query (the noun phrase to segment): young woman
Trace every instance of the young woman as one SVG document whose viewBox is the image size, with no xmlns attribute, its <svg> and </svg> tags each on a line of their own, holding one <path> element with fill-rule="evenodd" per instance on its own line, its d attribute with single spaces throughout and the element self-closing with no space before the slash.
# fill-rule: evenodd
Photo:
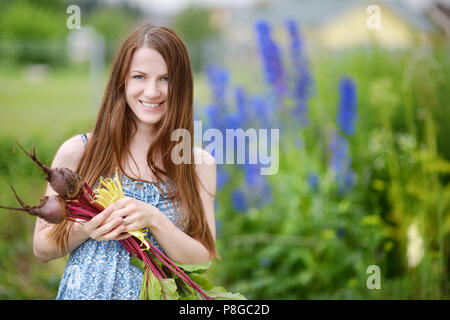
<svg viewBox="0 0 450 320">
<path fill-rule="evenodd" d="M 150 238 L 171 260 L 185 264 L 199 264 L 216 259 L 215 238 L 214 202 L 216 187 L 216 165 L 213 157 L 200 148 L 188 144 L 184 150 L 192 150 L 189 163 L 175 164 L 172 158 L 172 151 L 179 141 L 172 141 L 171 136 L 175 129 L 185 129 L 192 137 L 182 142 L 190 144 L 193 140 L 193 77 L 187 50 L 177 35 L 168 28 L 144 24 L 135 28 L 123 42 L 116 56 L 94 128 L 90 133 L 72 137 L 61 145 L 54 158 L 52 167 L 66 167 L 78 172 L 91 187 L 95 187 L 100 176 L 112 177 L 117 167 L 126 197 L 114 203 L 88 222 L 81 224 L 67 221 L 58 225 L 53 225 L 37 218 L 34 239 L 34 255 L 42 261 L 46 262 L 70 253 L 56 299 L 138 299 L 143 275 L 141 271 L 130 264 L 130 255 L 117 240 L 131 236 L 126 232 L 146 227 L 151 232 Z M 46 195 L 55 193 L 49 185 Z"/>
</svg>

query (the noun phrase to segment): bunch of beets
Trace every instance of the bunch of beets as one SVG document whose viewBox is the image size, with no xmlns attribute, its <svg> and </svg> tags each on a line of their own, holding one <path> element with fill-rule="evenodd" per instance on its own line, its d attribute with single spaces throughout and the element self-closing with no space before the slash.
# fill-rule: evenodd
<svg viewBox="0 0 450 320">
<path fill-rule="evenodd" d="M 58 224 L 67 219 L 76 222 L 80 220 L 88 221 L 105 209 L 101 205 L 94 201 L 94 193 L 86 182 L 75 172 L 67 168 L 51 168 L 38 161 L 34 147 L 29 154 L 20 144 L 16 143 L 46 174 L 45 178 L 53 189 L 58 194 L 43 197 L 38 206 L 27 206 L 19 197 L 12 186 L 10 186 L 14 194 L 22 208 L 16 208 L 1 206 L 0 207 L 4 209 L 24 211 L 31 215 L 39 217 L 53 224 Z M 172 261 L 147 239 L 145 245 L 137 237 L 132 236 L 128 238 L 120 241 L 124 248 L 133 256 L 144 262 L 146 275 L 145 273 L 144 280 L 146 289 L 150 284 L 150 272 L 160 281 L 176 275 L 178 285 L 187 285 L 196 291 L 199 296 L 203 299 L 212 299 L 193 281 L 186 274 L 177 264 Z M 162 285 L 161 288 L 161 296 L 164 300 L 166 296 Z M 145 294 L 143 295 L 147 298 L 152 298 Z"/>
</svg>

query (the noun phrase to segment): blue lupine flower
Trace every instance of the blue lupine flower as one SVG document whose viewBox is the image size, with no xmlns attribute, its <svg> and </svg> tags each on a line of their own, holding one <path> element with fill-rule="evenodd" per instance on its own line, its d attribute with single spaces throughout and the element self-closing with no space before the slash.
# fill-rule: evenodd
<svg viewBox="0 0 450 320">
<path fill-rule="evenodd" d="M 346 232 L 344 228 L 340 227 L 338 227 L 336 231 L 336 234 L 337 238 L 343 238 L 346 234 Z"/>
<path fill-rule="evenodd" d="M 331 135 L 329 143 L 330 158 L 329 160 L 331 169 L 335 172 L 338 185 L 339 192 L 344 193 L 352 187 L 355 179 L 355 175 L 351 168 L 351 158 L 349 154 L 349 144 L 346 138 L 334 131 Z"/>
<path fill-rule="evenodd" d="M 342 136 L 336 132 L 332 132 L 329 143 L 330 159 L 330 167 L 337 173 L 345 171 L 349 163 L 348 150 L 348 141 Z"/>
<path fill-rule="evenodd" d="M 343 174 L 338 175 L 338 180 L 337 180 L 339 192 L 342 194 L 346 193 L 346 192 L 352 188 L 354 184 L 356 179 L 356 175 L 352 169 L 348 168 L 346 172 Z"/>
<path fill-rule="evenodd" d="M 290 36 L 290 48 L 291 58 L 294 66 L 293 70 L 294 82 L 294 88 L 295 106 L 292 112 L 295 118 L 299 120 L 300 124 L 304 125 L 308 125 L 307 108 L 307 100 L 311 90 L 312 78 L 309 71 L 307 60 L 303 53 L 302 40 L 297 23 L 293 20 L 286 20 L 286 26 Z"/>
<path fill-rule="evenodd" d="M 217 104 L 222 107 L 226 107 L 226 92 L 229 80 L 229 74 L 226 69 L 217 67 L 213 65 L 209 65 L 206 69 L 206 73 L 208 77 L 208 82 L 212 90 L 213 101 Z"/>
<path fill-rule="evenodd" d="M 352 136 L 355 132 L 355 125 L 357 114 L 357 97 L 356 86 L 354 82 L 351 78 L 345 76 L 340 79 L 339 84 L 339 104 L 337 118 L 337 123 L 340 129 L 345 133 Z"/>
<path fill-rule="evenodd" d="M 237 117 L 240 119 L 240 123 L 239 127 L 243 128 L 248 127 L 249 116 L 248 111 L 246 107 L 246 93 L 244 88 L 239 86 L 235 88 L 236 113 Z"/>
<path fill-rule="evenodd" d="M 244 179 L 246 187 L 247 193 L 247 198 L 249 202 L 254 207 L 259 208 L 263 207 L 272 201 L 271 190 L 267 180 L 267 176 L 261 175 L 260 170 L 261 166 L 258 162 L 257 164 L 244 164 Z"/>
<path fill-rule="evenodd" d="M 268 257 L 264 257 L 260 259 L 259 263 L 261 267 L 267 267 L 271 265 L 272 261 L 272 259 Z"/>
<path fill-rule="evenodd" d="M 260 181 L 260 167 L 256 164 L 245 164 L 244 169 L 244 177 L 245 183 L 248 187 L 252 188 L 257 186 L 259 181 Z"/>
<path fill-rule="evenodd" d="M 246 197 L 244 191 L 241 189 L 233 189 L 231 197 L 231 201 L 233 209 L 241 213 L 247 213 L 248 209 L 248 206 Z"/>
<path fill-rule="evenodd" d="M 216 185 L 217 190 L 221 190 L 226 184 L 229 180 L 230 178 L 229 174 L 225 169 L 224 165 L 217 165 L 217 169 L 216 174 L 217 175 L 216 182 L 217 187 Z"/>
<path fill-rule="evenodd" d="M 314 173 L 309 173 L 307 177 L 308 184 L 312 190 L 317 191 L 319 188 L 319 178 L 318 174 Z"/>
<path fill-rule="evenodd" d="M 227 114 L 226 114 L 223 120 L 223 129 L 236 129 L 241 128 L 241 120 L 238 114 L 234 113 L 229 113 Z"/>
<path fill-rule="evenodd" d="M 260 49 L 264 70 L 265 78 L 268 83 L 273 86 L 278 95 L 282 96 L 286 91 L 286 87 L 284 77 L 284 72 L 280 52 L 280 50 L 275 42 L 271 39 L 270 32 L 270 25 L 265 21 L 261 20 L 256 23 L 255 27 L 257 34 L 258 42 Z"/>
<path fill-rule="evenodd" d="M 205 112 L 207 121 L 207 125 L 205 125 L 209 128 L 216 128 L 220 130 L 224 127 L 224 122 L 225 114 L 221 108 L 221 107 L 216 104 L 210 104 L 212 105 L 207 105 L 205 108 Z"/>
<path fill-rule="evenodd" d="M 271 105 L 268 104 L 266 100 L 263 96 L 258 95 L 251 98 L 252 112 L 254 116 L 258 123 L 256 125 L 260 127 L 261 128 L 270 128 L 271 126 L 271 118 L 272 110 Z"/>
</svg>

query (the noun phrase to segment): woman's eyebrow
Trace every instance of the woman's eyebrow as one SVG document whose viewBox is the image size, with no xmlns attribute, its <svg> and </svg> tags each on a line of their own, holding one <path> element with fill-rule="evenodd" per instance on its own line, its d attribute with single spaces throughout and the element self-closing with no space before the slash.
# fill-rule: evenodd
<svg viewBox="0 0 450 320">
<path fill-rule="evenodd" d="M 146 74 L 145 72 L 138 70 L 134 70 L 130 71 L 130 73 L 135 72 L 139 73 Z"/>
<path fill-rule="evenodd" d="M 130 73 L 137 72 L 135 73 L 140 73 L 146 75 L 148 74 L 144 72 L 139 70 L 133 70 L 131 71 L 130 72 Z M 161 77 L 168 76 L 168 73 L 164 73 L 159 76 Z"/>
</svg>

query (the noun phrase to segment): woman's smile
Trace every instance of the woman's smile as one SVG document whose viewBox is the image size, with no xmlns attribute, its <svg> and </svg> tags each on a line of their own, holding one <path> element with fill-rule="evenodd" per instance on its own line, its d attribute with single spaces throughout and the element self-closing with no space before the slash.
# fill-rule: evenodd
<svg viewBox="0 0 450 320">
<path fill-rule="evenodd" d="M 158 111 L 164 107 L 165 103 L 165 101 L 157 102 L 147 102 L 140 100 L 139 101 L 145 111 L 149 112 L 153 112 Z"/>
</svg>

